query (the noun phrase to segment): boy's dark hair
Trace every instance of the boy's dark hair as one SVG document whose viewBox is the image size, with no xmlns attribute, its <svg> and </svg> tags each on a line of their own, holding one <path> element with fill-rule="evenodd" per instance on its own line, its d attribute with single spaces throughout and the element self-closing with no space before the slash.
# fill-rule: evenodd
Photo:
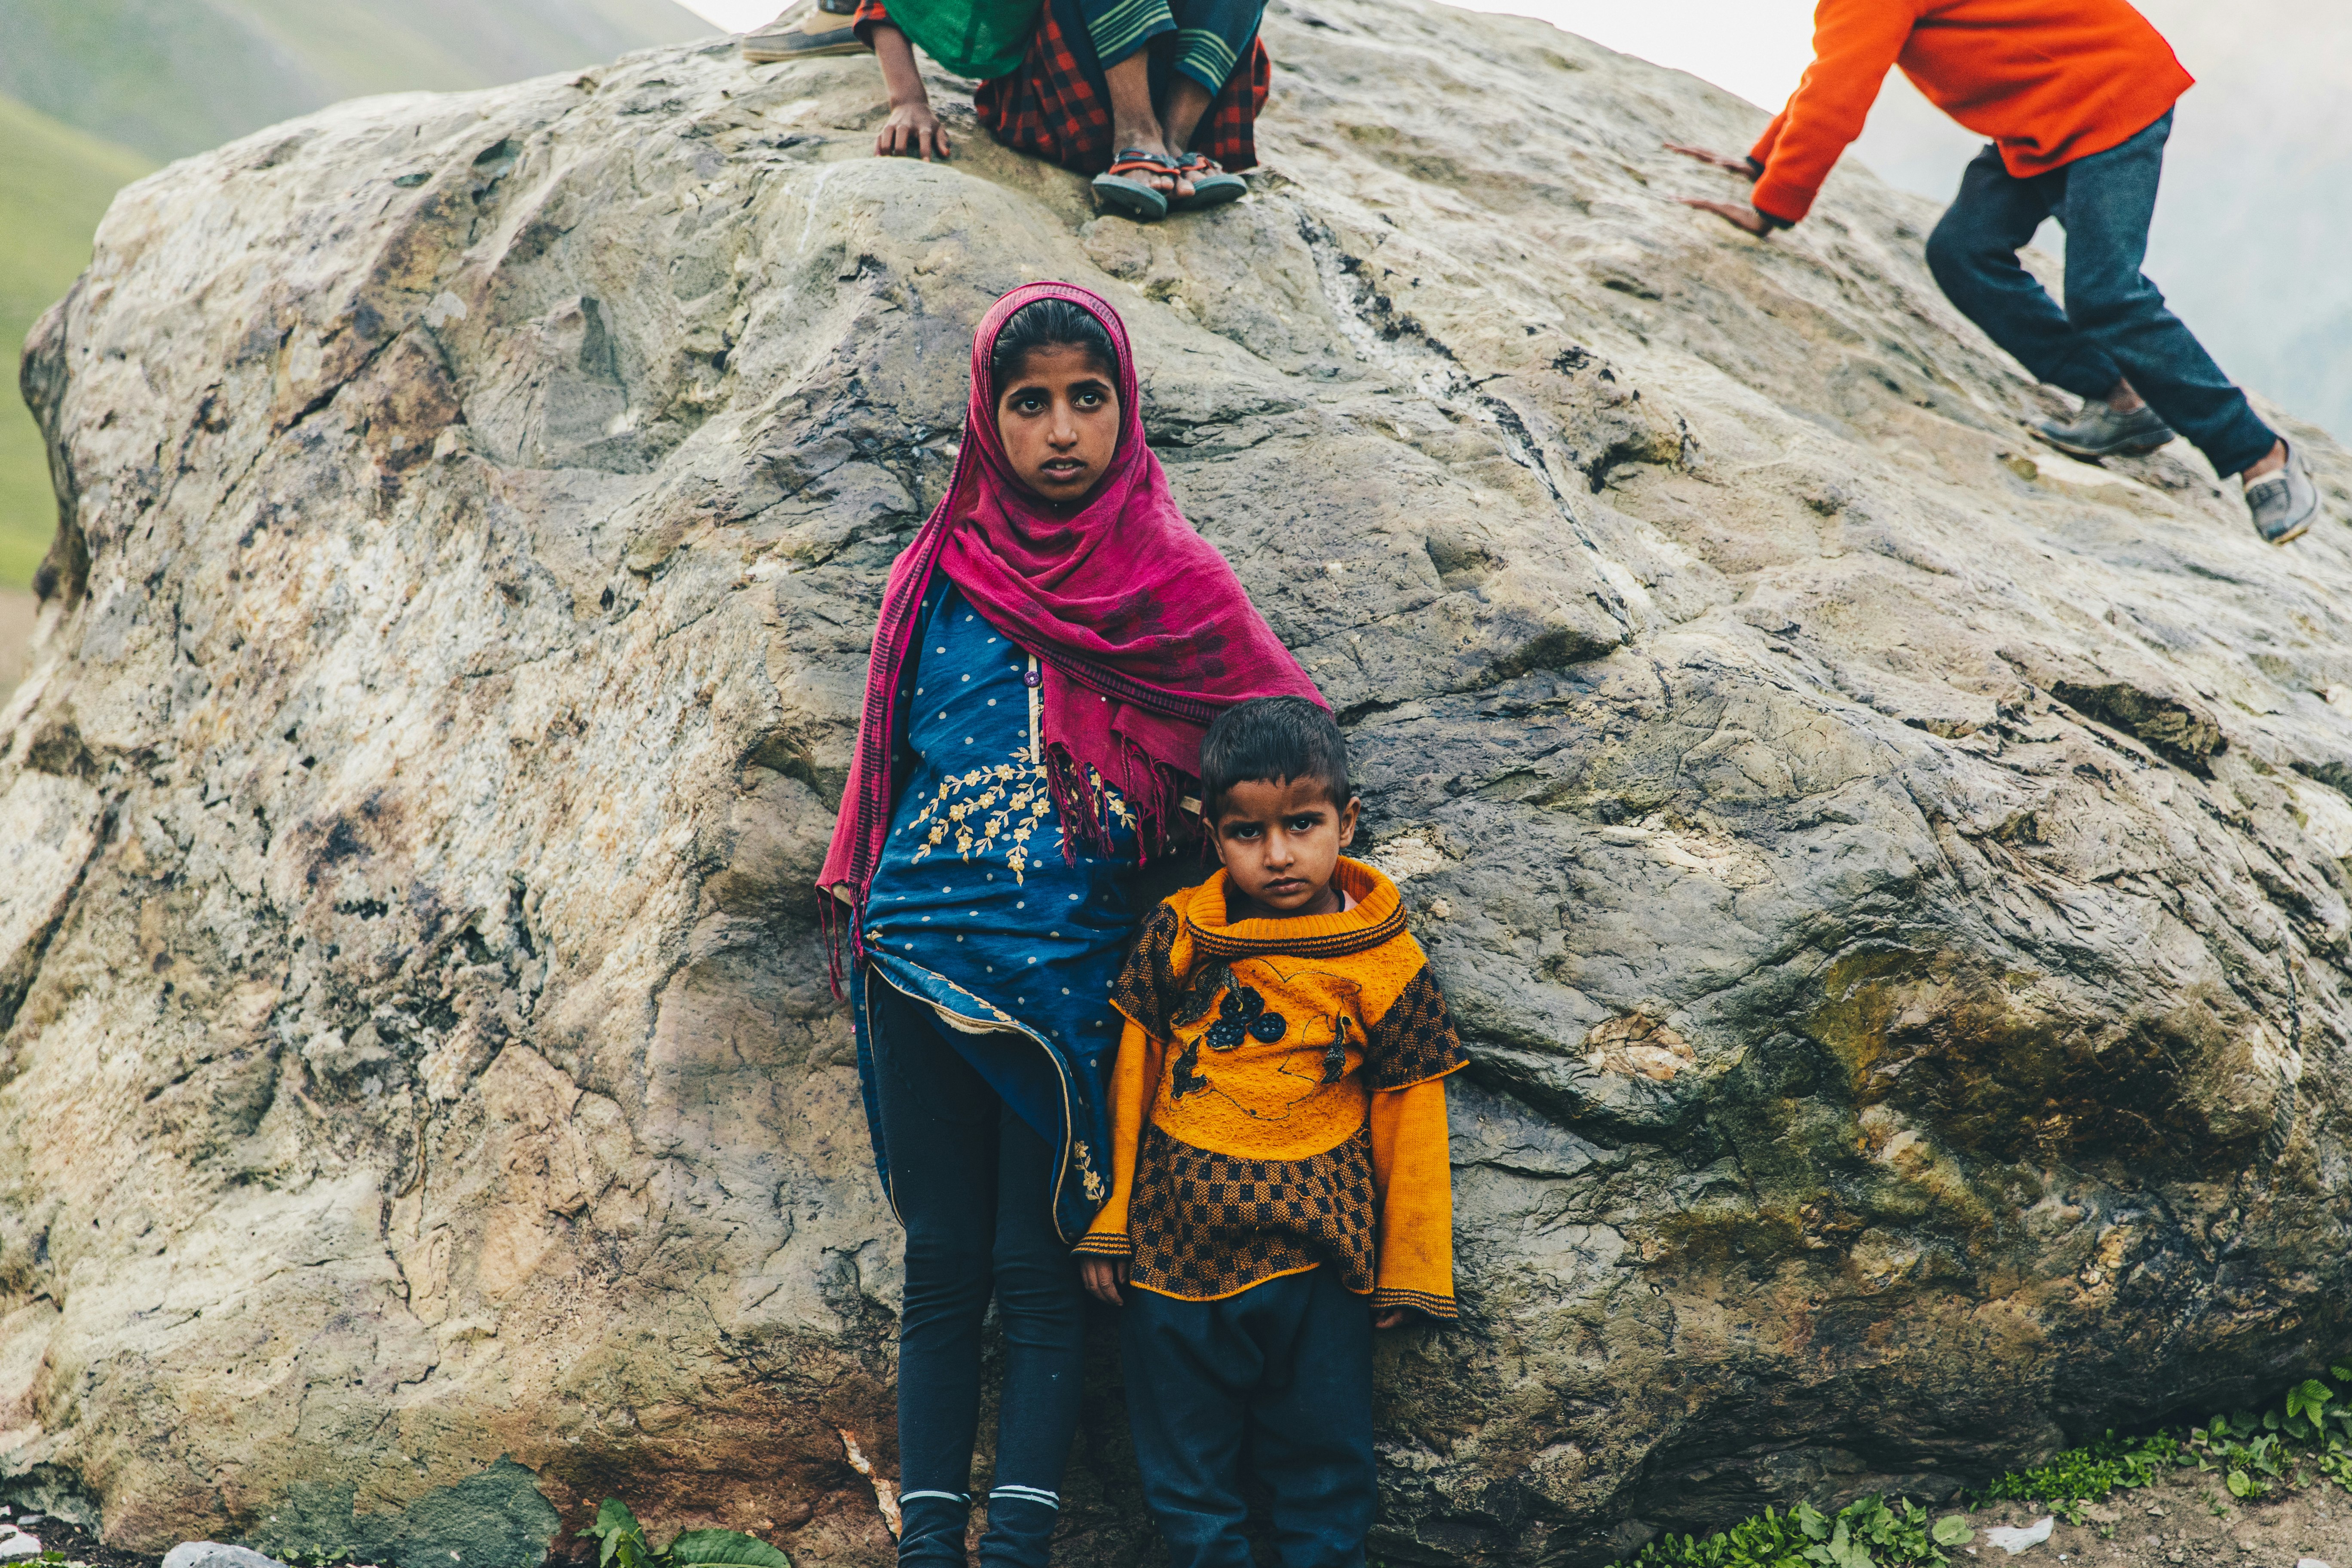
<svg viewBox="0 0 2352 1568">
<path fill-rule="evenodd" d="M 1324 784 L 1335 807 L 1344 807 L 1352 795 L 1345 740 L 1334 719 L 1325 709 L 1303 698 L 1286 696 L 1251 700 L 1222 712 L 1211 724 L 1202 742 L 1201 776 L 1204 816 L 1213 824 L 1224 794 L 1239 783 L 1263 780 L 1286 781 L 1310 777 Z"/>
<path fill-rule="evenodd" d="M 1074 346 L 1085 352 L 1098 370 L 1115 380 L 1119 371 L 1115 351 L 1106 329 L 1093 314 L 1076 303 L 1055 297 L 1034 300 L 1013 313 L 1000 329 L 991 351 L 992 393 L 1001 397 L 1009 378 L 1019 374 L 1032 351 L 1057 346 Z"/>
</svg>

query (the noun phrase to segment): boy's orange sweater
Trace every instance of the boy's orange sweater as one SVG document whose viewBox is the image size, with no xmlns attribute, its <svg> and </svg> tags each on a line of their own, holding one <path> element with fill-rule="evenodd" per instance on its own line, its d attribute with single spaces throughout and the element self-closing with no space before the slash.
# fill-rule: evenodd
<svg viewBox="0 0 2352 1568">
<path fill-rule="evenodd" d="M 1467 1062 L 1423 953 L 1407 930 L 1398 889 L 1374 868 L 1343 858 L 1336 876 L 1353 906 L 1328 916 L 1227 922 L 1225 873 L 1165 900 L 1147 920 L 1112 1000 L 1129 1020 L 1112 1085 L 1114 1191 L 1077 1252 L 1128 1258 L 1130 1285 L 1182 1300 L 1223 1300 L 1280 1275 L 1324 1267 L 1377 1308 L 1411 1307 L 1438 1320 L 1454 1317 L 1444 1079 Z"/>
<path fill-rule="evenodd" d="M 2156 122 L 2194 82 L 2160 34 L 2126 0 L 1820 0 L 1815 17 L 1815 58 L 1788 104 L 1750 152 L 1765 168 L 1751 198 L 1757 210 L 1792 224 L 1805 216 L 1833 164 L 1861 132 L 1890 66 L 1897 64 L 1926 96 L 1963 125 L 1997 142 L 2010 174 L 2024 179 L 2117 146 Z"/>
</svg>

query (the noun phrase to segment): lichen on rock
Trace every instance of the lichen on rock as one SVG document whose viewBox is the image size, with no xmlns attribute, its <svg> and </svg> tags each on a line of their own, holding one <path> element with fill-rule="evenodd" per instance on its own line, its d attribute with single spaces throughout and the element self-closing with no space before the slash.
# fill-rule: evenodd
<svg viewBox="0 0 2352 1568">
<path fill-rule="evenodd" d="M 1383 1343 L 1380 1554 L 1393 1562 L 1576 1563 L 1792 1498 L 1946 1489 L 2078 1433 L 2221 1400 L 2352 1341 L 2346 898 L 2352 838 L 2352 564 L 2339 527 L 2268 550 L 2230 489 L 2179 447 L 2097 470 L 2022 447 L 2020 423 L 2051 405 L 1940 300 L 1918 255 L 1928 210 L 1849 168 L 1807 226 L 1758 245 L 1668 200 L 1713 178 L 1659 150 L 1668 135 L 1735 144 L 1761 117 L 1722 93 L 1520 20 L 1320 0 L 1269 12 L 1277 96 L 1251 200 L 1145 230 L 1089 214 L 1083 181 L 966 136 L 947 166 L 870 157 L 877 87 L 861 58 L 746 69 L 727 48 L 656 50 L 572 79 L 352 103 L 162 171 L 117 200 L 89 273 L 37 331 L 24 369 L 62 493 L 39 658 L 0 725 L 0 1474 L 89 1498 L 114 1542 L 273 1542 L 270 1515 L 504 1568 L 620 1493 L 652 1524 L 740 1527 L 818 1563 L 886 1563 L 898 1237 L 869 1169 L 848 1027 L 827 986 L 812 885 L 842 784 L 879 585 L 951 467 L 971 327 L 1002 289 L 1055 274 L 1103 289 L 1128 315 L 1171 483 L 1349 724 L 1372 854 L 1391 856 L 1475 1061 L 1454 1097 L 1462 1325 Z M 1124 1563 L 1145 1548 L 1106 1330 L 1066 1498 L 1066 1561 Z M 2286 419 L 2343 515 L 2352 463 L 2320 432 Z"/>
</svg>

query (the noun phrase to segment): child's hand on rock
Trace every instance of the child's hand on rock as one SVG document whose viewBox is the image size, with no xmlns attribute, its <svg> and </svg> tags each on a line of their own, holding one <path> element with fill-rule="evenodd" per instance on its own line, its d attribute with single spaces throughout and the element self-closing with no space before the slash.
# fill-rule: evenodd
<svg viewBox="0 0 2352 1568">
<path fill-rule="evenodd" d="M 918 156 L 926 161 L 950 159 L 951 147 L 949 135 L 927 101 L 895 105 L 877 135 L 875 152 L 881 156 L 902 155 Z"/>
<path fill-rule="evenodd" d="M 1387 1330 L 1402 1326 L 1405 1320 L 1406 1314 L 1405 1309 L 1398 1307 L 1374 1309 L 1372 1317 L 1373 1326 L 1376 1330 Z"/>
<path fill-rule="evenodd" d="M 1669 151 L 1726 171 L 1740 174 L 1753 182 L 1761 174 L 1762 169 L 1750 155 L 1726 153 L 1686 144 L 1665 142 L 1664 149 Z"/>
<path fill-rule="evenodd" d="M 1748 233 L 1761 237 L 1768 237 L 1776 226 L 1769 217 L 1751 206 L 1690 197 L 1676 198 L 1683 205 L 1713 214 Z"/>
</svg>

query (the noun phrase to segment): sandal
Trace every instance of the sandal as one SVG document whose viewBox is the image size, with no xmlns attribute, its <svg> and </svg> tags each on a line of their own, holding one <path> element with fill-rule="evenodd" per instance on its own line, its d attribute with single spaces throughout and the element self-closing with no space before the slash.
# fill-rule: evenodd
<svg viewBox="0 0 2352 1568">
<path fill-rule="evenodd" d="M 1165 216 L 1170 207 L 1169 195 L 1148 183 L 1151 176 L 1174 177 L 1177 165 L 1163 156 L 1139 149 L 1123 149 L 1107 172 L 1095 177 L 1091 184 L 1098 205 L 1142 222 L 1155 222 Z M 1145 178 L 1130 177 L 1139 174 Z"/>
<path fill-rule="evenodd" d="M 1239 176 L 1226 172 L 1213 160 L 1197 152 L 1188 152 L 1175 161 L 1173 167 L 1180 178 L 1189 180 L 1195 187 L 1191 196 L 1171 195 L 1167 204 L 1171 210 L 1194 210 L 1225 205 L 1247 194 L 1247 184 Z"/>
</svg>

